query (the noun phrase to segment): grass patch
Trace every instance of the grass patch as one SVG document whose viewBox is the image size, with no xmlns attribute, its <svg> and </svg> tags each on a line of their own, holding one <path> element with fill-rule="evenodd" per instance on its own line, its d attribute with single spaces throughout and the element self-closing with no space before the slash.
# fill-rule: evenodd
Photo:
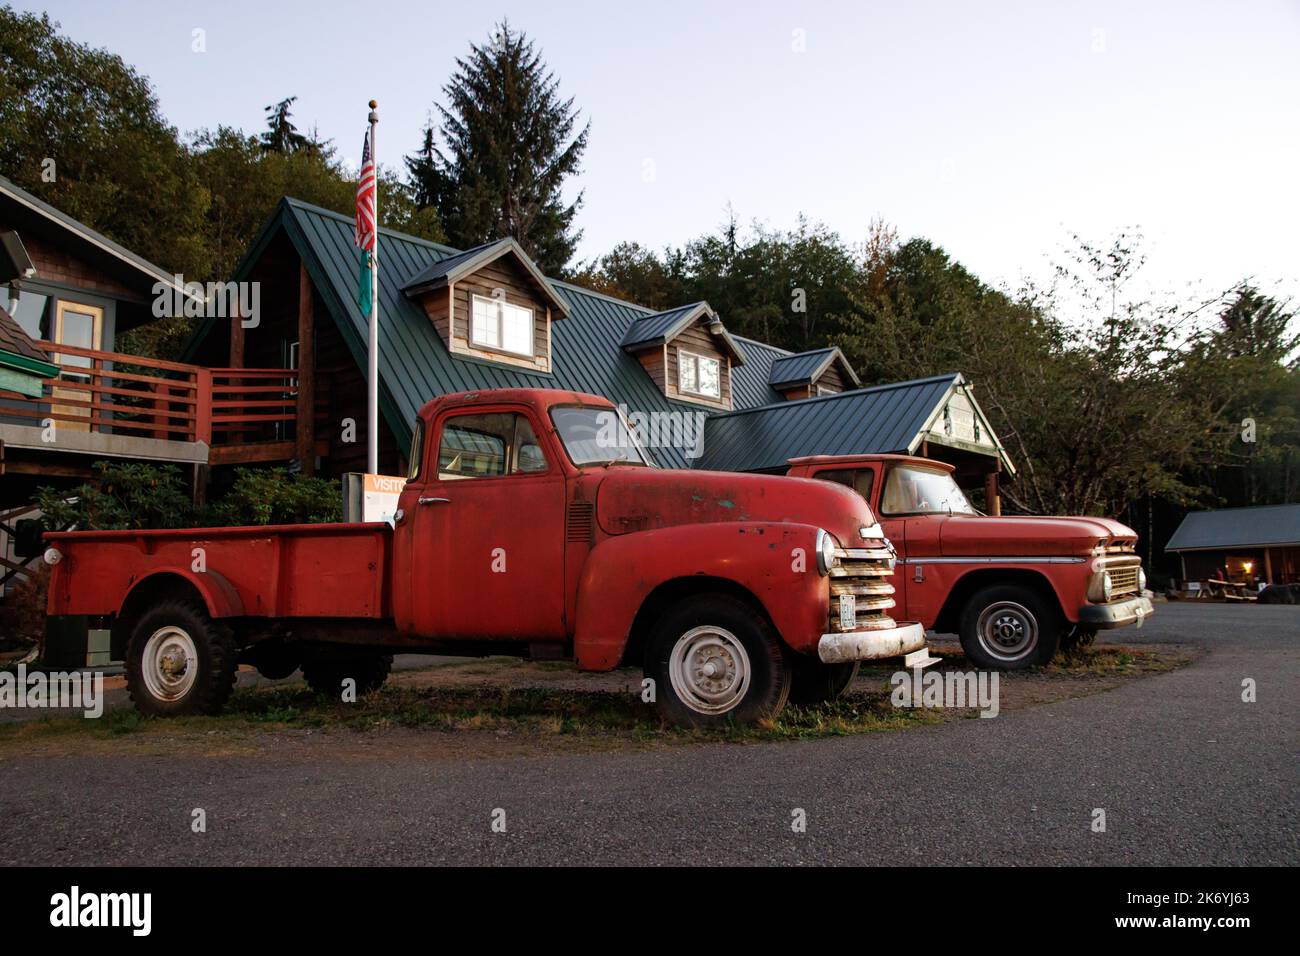
<svg viewBox="0 0 1300 956">
<path fill-rule="evenodd" d="M 776 720 L 755 726 L 732 726 L 716 730 L 685 730 L 665 724 L 651 705 L 628 693 L 531 688 L 414 688 L 388 685 L 350 705 L 317 695 L 302 687 L 249 689 L 235 692 L 222 715 L 156 719 L 126 708 L 109 711 L 99 720 L 60 716 L 0 726 L 0 742 L 35 741 L 71 735 L 89 735 L 99 739 L 151 733 L 172 736 L 201 736 L 218 732 L 235 737 L 275 731 L 335 731 L 374 732 L 395 727 L 448 733 L 489 732 L 501 735 L 578 736 L 643 741 L 674 739 L 684 741 L 756 741 L 828 737 L 899 728 L 943 719 L 936 713 L 892 708 L 887 692 L 853 692 L 834 702 L 810 707 L 787 707 Z"/>
<path fill-rule="evenodd" d="M 131 708 L 113 709 L 97 720 L 63 716 L 0 724 L 0 744 L 21 748 L 23 743 L 81 738 L 177 742 L 218 736 L 228 744 L 254 743 L 270 734 L 377 732 L 397 728 L 470 736 L 475 733 L 507 738 L 588 740 L 593 743 L 752 742 L 824 738 L 893 730 L 973 716 L 973 709 L 896 708 L 892 704 L 890 678 L 896 666 L 865 667 L 851 691 L 837 701 L 806 707 L 788 706 L 776 719 L 756 726 L 733 725 L 716 730 L 687 730 L 669 726 L 636 693 L 626 690 L 598 689 L 582 690 L 546 685 L 548 672 L 572 666 L 558 662 L 524 664 L 496 659 L 456 665 L 466 684 L 425 686 L 395 681 L 353 704 L 317 695 L 300 683 L 236 690 L 222 715 L 156 719 L 143 716 Z M 1115 681 L 1174 669 L 1190 659 L 1169 649 L 1108 646 L 1076 649 L 1048 665 L 1002 675 L 1004 702 L 1016 707 L 1014 687 L 1023 688 L 1019 697 L 1037 703 L 1116 685 Z M 499 671 L 507 664 L 520 670 L 510 686 L 474 684 L 475 675 Z M 973 669 L 958 649 L 944 647 L 940 671 Z"/>
</svg>

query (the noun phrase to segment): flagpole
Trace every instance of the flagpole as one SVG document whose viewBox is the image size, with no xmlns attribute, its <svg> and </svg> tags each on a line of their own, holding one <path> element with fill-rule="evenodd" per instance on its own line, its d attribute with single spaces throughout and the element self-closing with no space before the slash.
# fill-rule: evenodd
<svg viewBox="0 0 1300 956">
<path fill-rule="evenodd" d="M 375 166 L 375 204 L 374 247 L 370 261 L 371 308 L 368 320 L 368 336 L 367 471 L 372 474 L 379 473 L 378 454 L 378 430 L 379 426 L 378 403 L 379 359 L 378 350 L 378 312 L 379 308 L 378 279 L 379 212 L 378 207 L 378 168 L 375 138 L 377 122 L 376 101 L 371 100 L 369 114 L 371 159 Z"/>
</svg>

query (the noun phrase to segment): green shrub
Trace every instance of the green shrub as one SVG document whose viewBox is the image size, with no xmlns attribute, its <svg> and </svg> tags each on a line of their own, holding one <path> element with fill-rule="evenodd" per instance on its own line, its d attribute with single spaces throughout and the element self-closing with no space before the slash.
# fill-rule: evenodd
<svg viewBox="0 0 1300 956">
<path fill-rule="evenodd" d="M 98 461 L 94 466 L 95 479 L 73 489 L 39 488 L 35 497 L 45 529 L 113 530 L 316 523 L 342 520 L 342 491 L 338 481 L 292 474 L 283 468 L 261 469 L 237 468 L 233 487 L 221 498 L 195 510 L 183 473 L 173 466 Z"/>
<path fill-rule="evenodd" d="M 284 468 L 260 469 L 237 468 L 234 485 L 222 499 L 209 505 L 202 517 L 205 526 L 324 523 L 342 521 L 342 491 L 339 481 L 288 473 Z"/>
<path fill-rule="evenodd" d="M 43 515 L 42 522 L 46 530 L 58 530 L 75 525 L 77 529 L 112 530 L 183 527 L 193 524 L 195 515 L 186 481 L 180 470 L 173 466 L 126 462 L 100 461 L 93 465 L 95 479 L 71 490 L 42 487 L 36 493 L 35 500 Z"/>
</svg>

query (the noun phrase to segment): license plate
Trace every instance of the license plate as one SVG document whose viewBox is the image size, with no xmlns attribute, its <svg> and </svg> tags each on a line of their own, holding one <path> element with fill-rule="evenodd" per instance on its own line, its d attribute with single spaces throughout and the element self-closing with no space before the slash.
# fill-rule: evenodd
<svg viewBox="0 0 1300 956">
<path fill-rule="evenodd" d="M 856 626 L 856 597 L 852 594 L 845 594 L 840 596 L 839 602 L 840 620 L 840 625 L 842 630 L 853 630 Z"/>
</svg>

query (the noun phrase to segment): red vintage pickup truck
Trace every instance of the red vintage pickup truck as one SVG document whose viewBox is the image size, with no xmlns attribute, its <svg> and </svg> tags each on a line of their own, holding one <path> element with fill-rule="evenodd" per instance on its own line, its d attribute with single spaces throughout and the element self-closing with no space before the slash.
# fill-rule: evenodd
<svg viewBox="0 0 1300 956">
<path fill-rule="evenodd" d="M 159 715 L 218 711 L 229 696 L 238 662 L 249 662 L 269 677 L 285 677 L 300 666 L 313 688 L 335 695 L 350 677 L 363 692 L 386 679 L 393 652 L 570 657 L 588 671 L 641 663 L 649 683 L 643 685 L 669 720 L 694 726 L 773 717 L 790 698 L 804 703 L 835 696 L 847 685 L 861 660 L 909 655 L 908 666 L 929 660 L 922 627 L 891 619 L 893 557 L 866 501 L 844 488 L 818 480 L 654 469 L 612 404 L 598 397 L 552 390 L 500 390 L 442 396 L 424 406 L 415 422 L 409 475 L 392 528 L 383 523 L 49 534 L 49 615 L 87 615 L 94 627 L 110 630 L 114 657 L 125 659 L 129 692 L 140 710 Z"/>
<path fill-rule="evenodd" d="M 1087 643 L 1102 629 L 1141 623 L 1153 610 L 1133 530 L 1111 519 L 1084 517 L 987 516 L 976 512 L 952 477 L 952 465 L 911 456 L 879 455 L 875 456 L 819 456 L 791 460 L 788 475 L 832 481 L 854 489 L 871 506 L 899 557 L 900 617 L 921 622 L 928 629 L 959 634 L 965 655 L 980 668 L 1016 669 L 1049 662 L 1062 641 Z"/>
</svg>

